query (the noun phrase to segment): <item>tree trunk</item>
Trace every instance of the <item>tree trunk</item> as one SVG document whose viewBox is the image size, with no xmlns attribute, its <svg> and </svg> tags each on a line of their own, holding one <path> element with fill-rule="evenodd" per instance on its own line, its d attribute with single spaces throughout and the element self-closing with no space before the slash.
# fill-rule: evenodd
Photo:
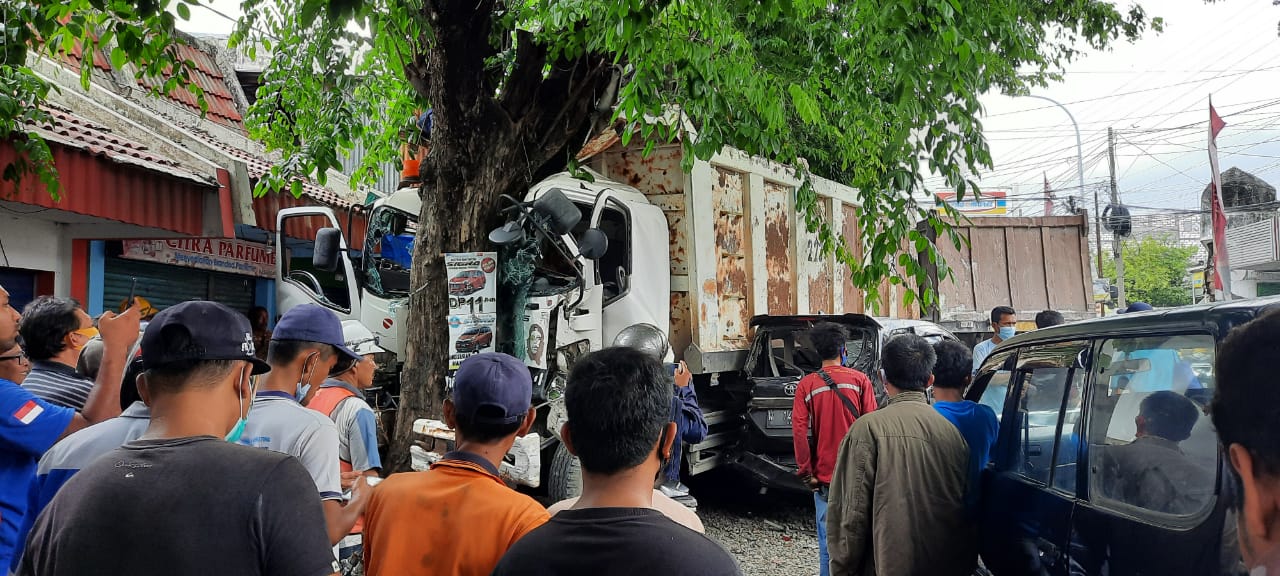
<svg viewBox="0 0 1280 576">
<path fill-rule="evenodd" d="M 423 185 L 419 228 L 414 249 L 410 299 L 407 308 L 406 362 L 401 377 L 401 400 L 391 444 L 388 467 L 392 472 L 409 470 L 413 422 L 418 418 L 439 417 L 445 396 L 449 349 L 447 281 L 443 253 L 493 250 L 486 236 L 503 222 L 501 195 L 521 198 L 532 183 L 561 169 L 585 141 L 598 114 L 596 103 L 609 90 L 609 60 L 590 54 L 571 61 L 555 61 L 545 75 L 547 49 L 533 43 L 530 34 L 518 33 L 516 62 L 499 95 L 488 76 L 486 58 L 496 53 L 489 40 L 494 6 L 491 0 L 472 4 L 427 0 L 423 22 L 430 22 L 436 33 L 426 53 L 418 55 L 406 67 L 406 76 L 434 110 L 430 152 L 421 165 Z"/>
</svg>

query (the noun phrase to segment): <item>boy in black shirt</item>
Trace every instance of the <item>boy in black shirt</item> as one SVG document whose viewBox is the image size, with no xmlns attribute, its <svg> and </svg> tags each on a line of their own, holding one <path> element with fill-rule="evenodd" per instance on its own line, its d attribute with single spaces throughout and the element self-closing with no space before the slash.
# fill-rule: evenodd
<svg viewBox="0 0 1280 576">
<path fill-rule="evenodd" d="M 151 421 L 143 436 L 104 456 L 69 479 L 36 522 L 17 573 L 23 576 L 104 575 L 250 575 L 325 576 L 336 571 L 316 488 L 304 466 L 289 455 L 233 444 L 242 430 L 254 395 L 252 376 L 267 371 L 268 366 L 256 358 L 248 319 L 218 303 L 186 302 L 162 311 L 148 326 L 142 339 L 144 373 L 140 376 L 138 390 L 151 410 Z"/>
<path fill-rule="evenodd" d="M 673 521 L 651 507 L 654 485 L 665 459 L 669 458 L 677 427 L 670 420 L 672 389 L 658 360 L 631 348 L 611 347 L 582 357 L 572 370 L 564 393 L 568 420 L 560 432 L 567 449 L 581 460 L 583 493 L 573 508 L 559 513 L 517 542 L 501 560 L 492 575 L 569 576 L 628 575 L 740 575 L 739 569 L 728 553 L 715 542 Z"/>
</svg>

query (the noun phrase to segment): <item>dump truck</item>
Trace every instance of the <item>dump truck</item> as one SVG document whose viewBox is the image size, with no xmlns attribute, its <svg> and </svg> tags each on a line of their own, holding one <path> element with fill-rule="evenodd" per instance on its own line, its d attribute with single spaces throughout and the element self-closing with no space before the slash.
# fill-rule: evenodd
<svg viewBox="0 0 1280 576">
<path fill-rule="evenodd" d="M 577 464 L 556 438 L 565 419 L 562 395 L 569 368 L 583 354 L 609 345 L 621 330 L 638 323 L 654 324 L 668 334 L 672 348 L 667 361 L 686 361 L 714 431 L 707 441 L 684 452 L 692 474 L 735 462 L 727 457 L 744 444 L 750 390 L 742 373 L 753 341 L 753 317 L 864 313 L 864 293 L 845 280 L 845 271 L 798 216 L 794 201 L 801 182 L 793 168 L 728 148 L 707 160 L 693 160 L 691 171 L 682 171 L 683 149 L 679 144 L 657 145 L 646 156 L 643 144 L 624 145 L 618 133 L 608 132 L 587 144 L 580 155 L 580 171 L 549 176 L 510 205 L 511 221 L 490 236 L 498 255 L 498 318 L 492 349 L 522 358 L 533 374 L 535 405 L 541 405 L 537 428 L 548 490 L 555 499 L 575 495 Z M 350 251 L 334 217 L 317 208 L 282 213 L 280 217 L 320 217 L 328 221 L 311 250 L 316 268 L 332 268 L 349 281 L 337 296 L 347 300 L 334 310 L 360 319 L 383 338 L 382 345 L 403 358 L 403 295 L 407 294 L 408 260 L 419 206 L 416 190 L 398 192 L 373 204 L 362 249 Z M 852 188 L 821 178 L 812 178 L 822 216 L 857 249 L 859 196 Z M 324 302 L 325 282 L 281 269 L 289 304 L 308 301 Z M 881 315 L 909 316 L 898 295 L 886 284 Z"/>
<path fill-rule="evenodd" d="M 1027 217 L 973 216 L 949 223 L 964 241 L 958 250 L 946 235 L 934 239 L 939 251 L 953 274 L 946 278 L 921 255 L 929 271 L 929 282 L 938 296 L 935 306 L 923 316 L 946 328 L 971 345 L 990 337 L 990 311 L 997 306 L 1012 306 L 1017 312 L 1019 332 L 1035 329 L 1034 318 L 1042 310 L 1057 310 L 1069 322 L 1097 316 L 1093 295 L 1088 236 L 1089 228 L 1088 214 L 1066 216 Z M 921 231 L 932 237 L 932 228 L 921 226 Z"/>
</svg>

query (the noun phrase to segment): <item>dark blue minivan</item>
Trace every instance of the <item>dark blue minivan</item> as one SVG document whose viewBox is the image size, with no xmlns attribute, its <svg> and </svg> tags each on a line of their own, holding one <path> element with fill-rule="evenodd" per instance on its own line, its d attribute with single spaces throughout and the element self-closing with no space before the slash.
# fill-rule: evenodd
<svg viewBox="0 0 1280 576">
<path fill-rule="evenodd" d="M 1234 516 L 1228 508 L 1226 465 L 1206 407 L 1213 397 L 1216 347 L 1231 329 L 1280 304 L 1280 297 L 1179 308 L 1095 319 L 1025 333 L 1003 343 L 983 362 L 966 397 L 992 407 L 1000 419 L 1000 432 L 982 481 L 982 569 L 996 576 L 1047 575 L 1235 575 L 1244 573 L 1236 543 Z"/>
</svg>

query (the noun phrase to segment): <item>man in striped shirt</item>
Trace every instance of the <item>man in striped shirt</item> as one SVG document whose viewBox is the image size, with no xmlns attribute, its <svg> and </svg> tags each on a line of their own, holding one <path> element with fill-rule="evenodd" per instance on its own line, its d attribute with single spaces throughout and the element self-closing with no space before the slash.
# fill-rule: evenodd
<svg viewBox="0 0 1280 576">
<path fill-rule="evenodd" d="M 32 368 L 22 386 L 38 397 L 53 404 L 79 411 L 83 410 L 94 383 L 78 374 L 76 368 L 81 351 L 98 333 L 90 316 L 72 299 L 60 297 L 42 296 L 27 305 L 23 312 L 20 330 Z"/>
</svg>

